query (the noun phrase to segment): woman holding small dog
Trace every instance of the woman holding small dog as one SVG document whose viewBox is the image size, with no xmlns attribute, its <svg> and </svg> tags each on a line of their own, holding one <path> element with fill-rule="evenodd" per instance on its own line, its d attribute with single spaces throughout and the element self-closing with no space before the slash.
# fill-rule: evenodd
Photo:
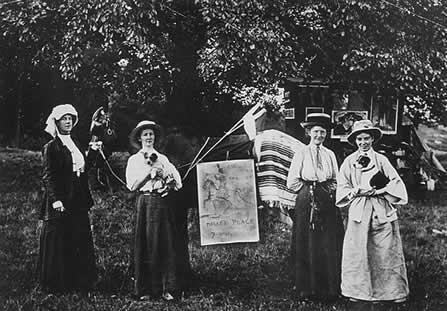
<svg viewBox="0 0 447 311">
<path fill-rule="evenodd" d="M 128 188 L 132 191 L 138 192 L 137 203 L 135 236 L 134 245 L 135 295 L 140 298 L 153 297 L 161 297 L 166 300 L 172 300 L 179 286 L 179 282 L 176 270 L 176 257 L 175 242 L 176 230 L 175 225 L 167 197 L 170 191 L 179 190 L 182 186 L 181 178 L 177 170 L 167 157 L 157 151 L 154 147 L 155 143 L 160 139 L 160 127 L 152 121 L 141 121 L 132 131 L 130 135 L 130 144 L 140 150 L 128 159 L 126 170 L 126 179 Z"/>
<path fill-rule="evenodd" d="M 347 157 L 341 166 L 338 178 L 336 197 L 336 205 L 343 209 L 348 209 L 348 219 L 343 248 L 342 267 L 342 281 L 341 288 L 342 294 L 354 301 L 383 302 L 400 302 L 405 301 L 409 293 L 407 275 L 398 222 L 398 218 L 395 206 L 407 204 L 407 192 L 404 184 L 400 177 L 387 158 L 373 149 L 373 144 L 378 142 L 382 135 L 381 130 L 373 126 L 372 122 L 368 120 L 362 120 L 354 123 L 352 133 L 346 138 L 350 144 L 357 146 L 358 150 Z"/>
<path fill-rule="evenodd" d="M 301 124 L 310 138 L 310 143 L 301 150 L 295 154 L 290 167 L 287 182 L 288 187 L 297 192 L 297 197 L 294 211 L 291 215 L 293 221 L 292 242 L 292 266 L 294 270 L 294 283 L 298 299 L 334 299 L 338 297 L 340 290 L 341 251 L 343 238 L 343 227 L 341 217 L 338 209 L 335 205 L 336 176 L 338 167 L 335 155 L 331 150 L 323 146 L 328 131 L 332 126 L 330 116 L 324 113 L 312 113 L 307 116 L 306 121 Z"/>
<path fill-rule="evenodd" d="M 65 292 L 73 290 L 90 290 L 96 280 L 96 269 L 93 242 L 88 212 L 93 203 L 88 184 L 87 172 L 96 156 L 95 152 L 89 152 L 99 148 L 100 142 L 92 143 L 86 159 L 77 141 L 71 137 L 71 131 L 78 121 L 78 113 L 72 105 L 66 104 L 54 107 L 47 121 L 45 131 L 54 138 L 43 147 L 43 181 L 45 188 L 44 199 L 39 216 L 42 221 L 38 269 L 41 289 L 51 292 Z"/>
</svg>

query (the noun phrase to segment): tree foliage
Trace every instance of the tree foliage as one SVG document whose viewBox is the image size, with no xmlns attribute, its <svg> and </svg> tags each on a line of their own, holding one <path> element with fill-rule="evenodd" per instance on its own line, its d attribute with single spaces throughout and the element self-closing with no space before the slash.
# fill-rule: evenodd
<svg viewBox="0 0 447 311">
<path fill-rule="evenodd" d="M 444 74 L 447 64 L 447 52 L 446 7 L 440 0 L 403 0 L 395 3 L 391 1 L 355 0 L 302 1 L 280 0 L 225 1 L 221 0 L 163 0 L 56 0 L 52 1 L 32 0 L 0 4 L 0 71 L 7 77 L 17 81 L 25 81 L 25 89 L 44 84 L 34 74 L 48 71 L 70 82 L 81 97 L 90 92 L 97 94 L 119 93 L 122 99 L 120 103 L 133 113 L 150 111 L 175 123 L 203 123 L 210 111 L 233 108 L 233 98 L 238 99 L 245 89 L 253 87 L 265 91 L 275 87 L 280 80 L 289 77 L 319 78 L 329 82 L 343 83 L 348 86 L 360 82 L 372 85 L 379 90 L 389 88 L 398 89 L 406 98 L 406 113 L 417 122 L 438 122 L 447 123 L 446 108 L 447 79 Z M 14 102 L 19 92 L 20 83 L 8 83 L 6 78 L 0 80 L 0 85 L 6 88 L 1 102 Z"/>
<path fill-rule="evenodd" d="M 203 1 L 203 15 L 208 24 L 208 42 L 201 52 L 201 72 L 204 78 L 215 82 L 227 89 L 247 84 L 265 87 L 285 77 L 298 76 L 322 79 L 328 82 L 347 83 L 366 82 L 379 89 L 396 88 L 407 98 L 407 113 L 416 122 L 447 122 L 445 117 L 447 80 L 443 73 L 447 68 L 447 28 L 441 25 L 445 20 L 446 8 L 439 0 L 399 1 L 400 9 L 386 1 L 359 0 L 333 1 L 269 1 L 265 0 L 245 1 L 210 1 Z"/>
</svg>

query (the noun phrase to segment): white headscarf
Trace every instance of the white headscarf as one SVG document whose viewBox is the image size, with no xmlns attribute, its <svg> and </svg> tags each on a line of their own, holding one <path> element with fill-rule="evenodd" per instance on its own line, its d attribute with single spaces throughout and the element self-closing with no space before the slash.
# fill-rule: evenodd
<svg viewBox="0 0 447 311">
<path fill-rule="evenodd" d="M 58 136 L 58 129 L 56 123 L 56 121 L 60 120 L 64 115 L 69 114 L 73 116 L 74 116 L 75 120 L 73 122 L 73 127 L 77 124 L 78 120 L 78 114 L 76 110 L 72 105 L 68 104 L 63 104 L 65 105 L 59 105 L 54 107 L 51 113 L 48 118 L 47 118 L 45 131 L 54 137 Z"/>
<path fill-rule="evenodd" d="M 84 171 L 85 161 L 83 156 L 81 152 L 77 147 L 73 141 L 70 135 L 64 135 L 60 134 L 57 126 L 56 121 L 60 120 L 64 115 L 69 114 L 74 116 L 73 127 L 77 124 L 78 120 L 78 113 L 72 105 L 68 104 L 60 105 L 53 108 L 52 112 L 48 118 L 47 118 L 45 131 L 54 137 L 58 136 L 61 140 L 63 144 L 68 148 L 71 153 L 73 166 L 73 170 L 79 176 L 80 173 Z"/>
</svg>

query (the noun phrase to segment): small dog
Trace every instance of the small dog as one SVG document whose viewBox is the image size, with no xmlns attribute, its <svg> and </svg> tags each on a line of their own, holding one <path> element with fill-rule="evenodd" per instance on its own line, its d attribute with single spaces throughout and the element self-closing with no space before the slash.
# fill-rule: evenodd
<svg viewBox="0 0 447 311">
<path fill-rule="evenodd" d="M 144 152 L 144 157 L 147 164 L 151 166 L 150 177 L 152 181 L 151 191 L 156 191 L 161 194 L 162 197 L 166 196 L 171 189 L 175 187 L 175 182 L 172 176 L 166 173 L 164 165 L 159 160 L 158 162 L 158 157 L 156 153 L 149 154 Z"/>
<path fill-rule="evenodd" d="M 377 190 L 384 188 L 389 182 L 391 180 L 380 171 L 379 171 L 374 175 L 372 176 L 369 182 L 372 188 L 373 188 Z"/>
</svg>

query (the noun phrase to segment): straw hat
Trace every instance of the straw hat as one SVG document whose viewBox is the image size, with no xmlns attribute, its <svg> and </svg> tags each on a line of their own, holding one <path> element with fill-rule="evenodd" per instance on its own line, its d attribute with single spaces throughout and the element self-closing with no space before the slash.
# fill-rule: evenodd
<svg viewBox="0 0 447 311">
<path fill-rule="evenodd" d="M 367 133 L 371 135 L 374 139 L 375 143 L 376 142 L 382 137 L 382 132 L 379 128 L 375 127 L 374 127 L 373 123 L 369 120 L 361 120 L 357 121 L 353 124 L 351 133 L 347 136 L 347 139 L 350 144 L 355 146 L 356 145 L 355 140 L 357 135 L 361 133 Z"/>
<path fill-rule="evenodd" d="M 160 138 L 161 130 L 160 126 L 154 122 L 148 120 L 146 120 L 139 122 L 136 127 L 132 130 L 129 136 L 130 145 L 138 149 L 142 148 L 141 147 L 141 143 L 139 140 L 141 133 L 144 129 L 152 129 L 154 132 L 156 139 L 156 140 Z"/>
<path fill-rule="evenodd" d="M 325 113 L 311 113 L 307 115 L 305 123 L 304 121 L 300 123 L 303 128 L 310 128 L 314 126 L 320 126 L 328 129 L 333 127 L 333 123 L 331 121 L 331 116 Z"/>
</svg>

